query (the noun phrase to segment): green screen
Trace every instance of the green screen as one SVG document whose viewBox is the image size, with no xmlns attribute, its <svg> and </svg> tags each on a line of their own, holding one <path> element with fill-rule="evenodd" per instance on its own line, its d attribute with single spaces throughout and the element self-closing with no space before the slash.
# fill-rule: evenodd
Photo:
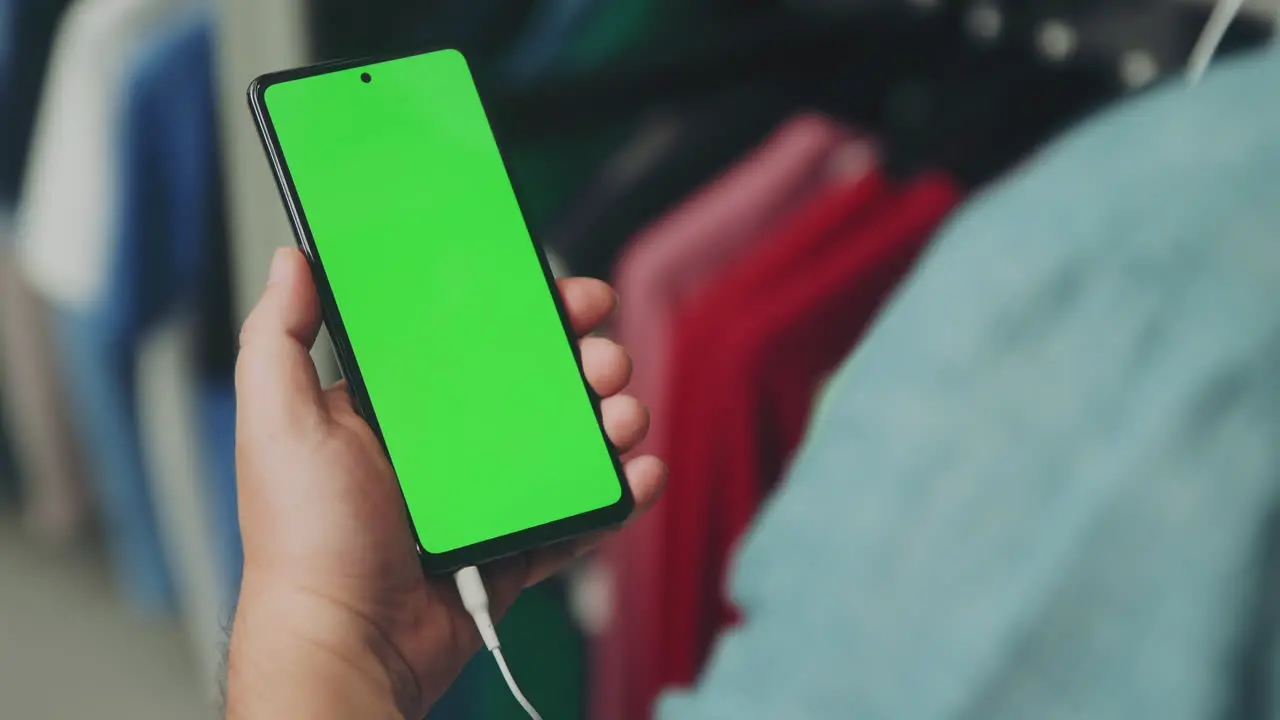
<svg viewBox="0 0 1280 720">
<path fill-rule="evenodd" d="M 266 105 L 424 550 L 439 554 L 615 504 L 621 499 L 621 486 L 565 330 L 465 60 L 457 51 L 442 51 L 270 85 L 263 94 Z"/>
</svg>

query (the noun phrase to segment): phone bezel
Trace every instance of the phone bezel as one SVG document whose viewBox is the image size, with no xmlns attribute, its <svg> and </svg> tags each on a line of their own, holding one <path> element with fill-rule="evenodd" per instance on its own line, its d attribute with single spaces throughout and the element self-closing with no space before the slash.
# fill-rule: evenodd
<svg viewBox="0 0 1280 720">
<path fill-rule="evenodd" d="M 319 296 L 322 313 L 341 370 L 357 408 L 379 440 L 388 459 L 394 465 L 343 322 L 322 261 L 266 105 L 265 94 L 271 86 L 315 76 L 361 68 L 456 48 L 437 47 L 390 55 L 331 61 L 265 74 L 252 80 L 247 91 L 249 106 L 298 245 L 308 261 Z M 530 236 L 540 261 L 541 268 L 592 407 L 621 491 L 619 500 L 612 505 L 444 553 L 430 553 L 424 549 L 406 503 L 405 512 L 423 569 L 432 574 L 445 573 L 465 566 L 481 564 L 621 524 L 632 514 L 635 503 L 618 451 L 605 430 L 600 399 L 586 378 L 579 347 L 542 244 L 530 227 Z M 523 216 L 527 217 L 516 181 L 511 177 L 509 160 L 484 103 L 483 93 L 478 93 Z"/>
</svg>

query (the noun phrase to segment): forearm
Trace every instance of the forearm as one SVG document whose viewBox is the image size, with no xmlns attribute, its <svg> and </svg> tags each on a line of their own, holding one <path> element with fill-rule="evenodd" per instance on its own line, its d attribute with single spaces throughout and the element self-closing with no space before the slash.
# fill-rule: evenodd
<svg viewBox="0 0 1280 720">
<path fill-rule="evenodd" d="M 319 720 L 373 719 L 419 720 L 419 700 L 411 678 L 392 666 L 386 652 L 379 652 L 380 639 L 358 619 L 326 607 L 322 600 L 300 600 L 297 595 L 275 598 L 260 592 L 249 602 L 243 602 L 233 630 L 227 668 L 227 719 L 232 720 L 257 720 L 261 718 L 304 717 Z"/>
</svg>

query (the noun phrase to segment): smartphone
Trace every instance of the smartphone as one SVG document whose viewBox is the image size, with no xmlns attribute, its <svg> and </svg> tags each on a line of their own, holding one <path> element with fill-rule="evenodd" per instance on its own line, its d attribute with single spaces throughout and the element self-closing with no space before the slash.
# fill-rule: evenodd
<svg viewBox="0 0 1280 720">
<path fill-rule="evenodd" d="M 264 75 L 249 86 L 249 103 L 299 244 L 309 262 L 338 359 L 358 409 L 378 436 L 395 470 L 425 570 L 442 573 L 621 523 L 635 504 L 603 425 L 599 401 L 585 379 L 578 347 L 544 253 L 532 237 L 468 64 L 459 51 L 447 49 L 390 58 L 331 63 Z"/>
</svg>

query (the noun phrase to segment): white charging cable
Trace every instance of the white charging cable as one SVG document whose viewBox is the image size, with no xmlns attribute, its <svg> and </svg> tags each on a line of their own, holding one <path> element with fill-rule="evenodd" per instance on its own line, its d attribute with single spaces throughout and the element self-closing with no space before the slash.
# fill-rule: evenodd
<svg viewBox="0 0 1280 720">
<path fill-rule="evenodd" d="M 519 688 L 502 653 L 499 638 L 490 614 L 488 594 L 479 570 L 474 566 L 468 566 L 456 572 L 454 578 L 464 607 L 473 619 L 486 647 L 493 656 L 513 696 L 521 706 L 533 720 L 542 720 L 540 715 Z"/>
</svg>

